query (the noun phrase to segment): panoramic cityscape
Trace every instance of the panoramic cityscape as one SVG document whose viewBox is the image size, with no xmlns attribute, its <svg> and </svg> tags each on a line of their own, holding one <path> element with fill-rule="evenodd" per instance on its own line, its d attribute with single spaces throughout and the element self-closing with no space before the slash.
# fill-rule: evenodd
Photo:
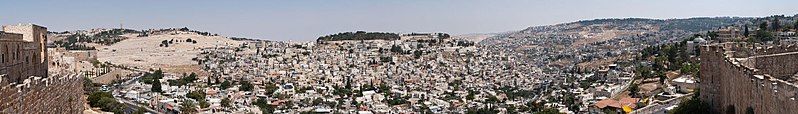
<svg viewBox="0 0 798 114">
<path fill-rule="evenodd" d="M 751 1 L 736 1 L 696 7 L 678 5 L 684 0 L 671 1 L 610 1 L 599 3 L 595 1 L 403 1 L 243 1 L 239 2 L 173 1 L 158 3 L 128 3 L 113 1 L 44 2 L 40 1 L 2 1 L 0 9 L 25 11 L 0 17 L 0 61 L 0 114 L 184 114 L 309 114 L 313 113 L 360 114 L 715 114 L 798 114 L 798 10 L 791 6 L 796 1 L 765 1 L 755 4 L 744 4 Z M 683 12 L 703 9 L 718 9 L 701 12 Z M 559 7 L 566 4 L 573 6 L 573 10 Z M 723 9 L 738 9 L 733 13 Z M 440 6 L 442 3 L 459 6 Z M 696 1 L 701 3 L 722 1 Z"/>
</svg>

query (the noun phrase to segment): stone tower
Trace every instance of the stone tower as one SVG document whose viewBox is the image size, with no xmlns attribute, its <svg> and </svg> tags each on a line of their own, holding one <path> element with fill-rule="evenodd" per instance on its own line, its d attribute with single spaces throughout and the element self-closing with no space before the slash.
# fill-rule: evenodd
<svg viewBox="0 0 798 114">
<path fill-rule="evenodd" d="M 48 55 L 46 47 L 47 37 L 47 29 L 48 28 L 33 24 L 19 24 L 15 25 L 6 25 L 2 27 L 4 32 L 11 33 L 22 34 L 22 39 L 25 43 L 25 47 L 34 50 L 28 53 L 23 54 L 30 54 L 29 62 L 28 61 L 31 67 L 29 67 L 23 70 L 29 70 L 33 72 L 28 72 L 28 75 L 34 75 L 38 76 L 47 77 L 48 76 L 47 72 L 48 70 L 47 66 L 49 62 Z"/>
</svg>

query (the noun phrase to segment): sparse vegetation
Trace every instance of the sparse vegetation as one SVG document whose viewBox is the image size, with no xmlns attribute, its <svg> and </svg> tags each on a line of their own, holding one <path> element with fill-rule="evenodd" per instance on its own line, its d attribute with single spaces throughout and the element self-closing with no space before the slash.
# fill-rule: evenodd
<svg viewBox="0 0 798 114">
<path fill-rule="evenodd" d="M 180 103 L 181 107 L 180 109 L 181 113 L 192 114 L 197 113 L 196 105 L 193 101 L 189 100 L 184 100 L 181 104 Z"/>
<path fill-rule="evenodd" d="M 162 70 L 158 69 L 158 70 L 153 71 L 153 73 L 146 72 L 140 79 L 139 81 L 146 84 L 152 84 L 158 80 L 163 78 L 164 75 Z"/>
<path fill-rule="evenodd" d="M 669 113 L 672 114 L 709 114 L 711 113 L 709 109 L 711 109 L 711 108 L 709 104 L 702 101 L 697 96 L 700 94 L 695 94 L 691 99 L 684 101 L 683 101 L 674 109 Z"/>
<path fill-rule="evenodd" d="M 225 90 L 223 89 L 227 89 L 231 86 L 233 86 L 230 84 L 232 83 L 227 80 L 225 80 L 225 81 L 221 83 L 220 88 L 220 89 Z"/>
<path fill-rule="evenodd" d="M 254 87 L 249 81 L 242 81 L 241 83 L 240 90 L 245 91 L 251 91 L 255 88 Z"/>
<path fill-rule="evenodd" d="M 93 107 L 100 107 L 102 111 L 107 111 L 117 113 L 121 113 L 124 109 L 124 104 L 117 102 L 113 97 L 111 93 L 107 92 L 105 92 L 95 91 L 88 96 L 89 105 Z"/>
<path fill-rule="evenodd" d="M 170 86 L 184 86 L 190 83 L 194 83 L 197 79 L 198 81 L 197 74 L 192 72 L 190 75 L 183 74 L 183 77 L 180 78 L 176 80 L 166 80 L 168 81 Z"/>
<path fill-rule="evenodd" d="M 356 32 L 348 32 L 335 34 L 321 37 L 318 38 L 317 41 L 331 41 L 350 40 L 397 40 L 401 37 L 397 34 L 393 33 L 389 33 L 371 32 L 358 31 Z"/>
<path fill-rule="evenodd" d="M 164 40 L 160 42 L 162 43 L 158 46 L 163 47 L 169 47 L 170 42 L 168 40 Z"/>
</svg>

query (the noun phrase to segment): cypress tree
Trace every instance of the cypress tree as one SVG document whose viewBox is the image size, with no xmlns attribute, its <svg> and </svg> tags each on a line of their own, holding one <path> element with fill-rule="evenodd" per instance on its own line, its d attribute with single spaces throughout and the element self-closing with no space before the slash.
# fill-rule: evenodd
<svg viewBox="0 0 798 114">
<path fill-rule="evenodd" d="M 793 27 L 797 32 L 798 30 L 798 20 L 796 20 Z"/>
<path fill-rule="evenodd" d="M 770 26 L 772 26 L 774 31 L 781 29 L 781 27 L 778 17 L 775 17 L 773 22 L 771 23 L 772 25 Z"/>
<path fill-rule="evenodd" d="M 162 92 L 161 82 L 157 80 L 154 80 L 152 85 L 151 90 L 153 92 L 160 92 L 158 93 Z"/>
<path fill-rule="evenodd" d="M 746 37 L 750 34 L 748 28 L 748 27 L 746 24 L 744 27 L 744 32 L 743 33 L 744 37 Z"/>
</svg>

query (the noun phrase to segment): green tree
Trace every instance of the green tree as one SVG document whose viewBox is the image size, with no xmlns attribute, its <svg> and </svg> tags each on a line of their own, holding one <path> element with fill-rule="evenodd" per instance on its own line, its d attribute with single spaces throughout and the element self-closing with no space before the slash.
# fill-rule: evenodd
<svg viewBox="0 0 798 114">
<path fill-rule="evenodd" d="M 259 107 L 260 108 L 262 113 L 265 114 L 269 114 L 274 112 L 275 108 L 275 107 L 268 103 L 268 101 L 264 99 L 257 99 L 253 104 Z"/>
<path fill-rule="evenodd" d="M 495 96 L 489 96 L 488 99 L 485 100 L 485 102 L 490 103 L 499 103 L 500 102 L 498 98 Z"/>
<path fill-rule="evenodd" d="M 760 42 L 772 41 L 773 40 L 773 36 L 772 33 L 766 30 L 758 30 L 754 37 L 755 38 L 749 38 L 749 42 L 759 43 Z"/>
<path fill-rule="evenodd" d="M 743 36 L 745 37 L 749 36 L 750 32 L 749 34 L 749 30 L 748 25 L 744 25 L 744 29 Z"/>
<path fill-rule="evenodd" d="M 507 109 L 507 114 L 518 114 L 517 108 L 516 107 L 511 105 L 511 107 L 510 105 Z"/>
<path fill-rule="evenodd" d="M 159 46 L 164 47 L 169 47 L 169 42 L 167 40 L 163 40 Z"/>
<path fill-rule="evenodd" d="M 646 78 L 651 77 L 652 73 L 651 72 L 651 68 L 647 66 L 639 66 L 636 68 L 636 72 L 638 76 L 635 78 Z"/>
<path fill-rule="evenodd" d="M 114 97 L 110 94 L 112 93 L 97 91 L 95 91 L 90 94 L 87 99 L 89 101 L 89 105 L 93 107 L 99 107 L 105 104 L 99 103 L 100 99 L 105 98 L 112 98 Z"/>
<path fill-rule="evenodd" d="M 88 96 L 87 100 L 89 101 L 89 105 L 92 107 L 98 107 L 102 109 L 100 110 L 107 111 L 116 113 L 120 113 L 123 111 L 124 105 L 116 101 L 113 97 L 111 93 L 107 92 L 95 91 Z"/>
<path fill-rule="evenodd" d="M 198 90 L 196 91 L 192 91 L 186 94 L 186 97 L 200 101 L 198 100 L 205 100 L 206 94 L 205 92 Z"/>
<path fill-rule="evenodd" d="M 181 107 L 180 109 L 181 113 L 192 114 L 196 113 L 198 112 L 196 108 L 196 104 L 193 101 L 189 100 L 185 100 L 181 103 Z"/>
<path fill-rule="evenodd" d="M 254 87 L 249 81 L 242 81 L 241 83 L 240 90 L 245 91 L 251 91 L 255 88 Z"/>
<path fill-rule="evenodd" d="M 781 28 L 781 26 L 780 21 L 778 17 L 774 17 L 774 19 L 772 23 L 771 24 L 773 25 L 771 25 L 774 31 L 780 30 Z"/>
<path fill-rule="evenodd" d="M 151 89 L 152 92 L 156 92 L 160 93 L 164 91 L 162 91 L 161 82 L 157 80 L 153 81 L 153 83 Z"/>
<path fill-rule="evenodd" d="M 632 83 L 629 88 L 630 96 L 636 96 L 638 94 L 639 90 L 639 88 L 637 84 L 633 83 Z"/>
<path fill-rule="evenodd" d="M 719 37 L 719 35 L 717 31 L 708 31 L 706 35 L 707 35 L 707 37 L 711 38 L 715 38 Z"/>
<path fill-rule="evenodd" d="M 406 99 L 399 97 L 395 97 L 397 98 L 393 98 L 388 101 L 388 104 L 392 105 L 390 106 L 405 104 L 408 102 Z"/>
<path fill-rule="evenodd" d="M 767 30 L 768 29 L 768 25 L 767 22 L 762 22 L 759 26 L 759 30 Z"/>
<path fill-rule="evenodd" d="M 380 92 L 387 93 L 385 92 L 390 92 L 390 88 L 391 88 L 389 85 L 385 84 L 380 84 L 380 86 L 378 87 L 380 91 Z"/>
<path fill-rule="evenodd" d="M 101 107 L 101 110 L 106 111 L 117 113 L 122 113 L 122 112 L 124 109 L 124 105 L 118 102 L 112 97 L 104 97 L 99 100 L 99 102 L 103 105 L 99 106 Z"/>
<path fill-rule="evenodd" d="M 187 82 L 194 82 L 199 79 L 197 77 L 198 75 L 196 73 L 192 72 L 192 73 L 183 79 Z"/>
<path fill-rule="evenodd" d="M 793 26 L 793 27 L 797 32 L 798 30 L 798 20 L 796 20 Z"/>
<path fill-rule="evenodd" d="M 528 108 L 529 106 L 529 110 L 534 112 L 543 110 L 544 106 L 543 107 L 544 103 L 540 102 L 528 102 L 525 104 Z"/>
<path fill-rule="evenodd" d="M 132 113 L 135 114 L 144 114 L 148 112 L 142 107 L 138 107 L 135 112 Z"/>
<path fill-rule="evenodd" d="M 391 52 L 398 53 L 402 53 L 403 51 L 401 47 L 397 45 L 393 45 L 391 49 L 390 48 Z"/>
<path fill-rule="evenodd" d="M 270 95 L 274 93 L 275 91 L 279 89 L 279 87 L 274 84 L 272 84 L 268 83 L 267 85 L 266 83 L 263 89 L 267 94 L 268 92 L 268 95 Z M 338 91 L 337 88 L 336 91 Z"/>
<path fill-rule="evenodd" d="M 207 108 L 211 105 L 206 101 L 204 100 L 200 100 L 199 102 L 199 106 L 202 108 Z"/>
<path fill-rule="evenodd" d="M 476 92 L 478 91 L 468 90 L 468 95 L 467 93 L 466 98 L 467 100 L 471 100 L 475 99 L 475 94 L 479 94 Z"/>
<path fill-rule="evenodd" d="M 231 100 L 229 98 L 225 98 L 221 100 L 221 105 L 224 107 L 231 107 L 232 105 L 231 104 Z"/>
<path fill-rule="evenodd" d="M 227 80 L 225 80 L 225 81 L 221 83 L 220 88 L 220 89 L 225 90 L 223 89 L 227 89 L 232 85 L 230 84 L 232 83 Z"/>
<path fill-rule="evenodd" d="M 315 106 L 317 105 L 321 105 L 320 104 L 324 103 L 324 100 L 320 98 L 317 98 L 315 99 L 310 103 Z"/>
<path fill-rule="evenodd" d="M 692 99 L 679 103 L 678 107 L 677 107 L 671 111 L 672 114 L 708 114 L 712 113 L 707 109 L 710 109 L 709 104 L 705 103 L 696 98 L 692 98 Z"/>
<path fill-rule="evenodd" d="M 90 78 L 86 77 L 84 77 L 83 80 L 84 94 L 88 94 L 94 92 L 95 90 L 94 84 Z"/>
<path fill-rule="evenodd" d="M 419 58 L 424 54 L 422 53 L 424 52 L 418 50 L 414 51 L 414 56 L 417 60 Z"/>
</svg>

